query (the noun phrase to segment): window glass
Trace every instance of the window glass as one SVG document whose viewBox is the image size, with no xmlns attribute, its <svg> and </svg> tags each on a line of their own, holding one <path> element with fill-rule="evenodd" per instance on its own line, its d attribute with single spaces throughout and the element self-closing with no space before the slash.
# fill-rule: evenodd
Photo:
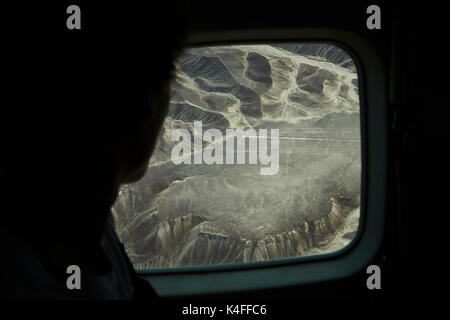
<svg viewBox="0 0 450 320">
<path fill-rule="evenodd" d="M 117 231 L 136 269 L 254 262 L 329 253 L 347 246 L 357 231 L 359 223 L 361 166 L 360 113 L 356 67 L 349 55 L 338 47 L 328 44 L 287 43 L 276 44 L 213 46 L 187 49 L 178 61 L 176 76 L 172 83 L 169 111 L 145 176 L 136 183 L 122 186 L 113 210 Z"/>
</svg>

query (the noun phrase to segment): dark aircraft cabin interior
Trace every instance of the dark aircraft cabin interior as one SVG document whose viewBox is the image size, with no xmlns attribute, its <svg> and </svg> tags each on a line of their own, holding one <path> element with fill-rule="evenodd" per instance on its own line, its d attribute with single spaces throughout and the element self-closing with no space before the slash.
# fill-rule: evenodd
<svg viewBox="0 0 450 320">
<path fill-rule="evenodd" d="M 378 302 L 411 299 L 446 299 L 448 286 L 446 182 L 449 109 L 446 104 L 448 65 L 445 60 L 446 12 L 443 6 L 422 2 L 404 4 L 382 1 L 349 3 L 336 1 L 223 1 L 164 1 L 90 3 L 83 1 L 11 6 L 5 18 L 4 58 L 7 96 L 1 107 L 1 141 L 0 298 L 8 300 L 140 300 L 144 306 L 168 305 L 166 318 L 235 317 L 277 319 L 276 310 L 301 308 L 309 301 L 343 301 Z"/>
</svg>

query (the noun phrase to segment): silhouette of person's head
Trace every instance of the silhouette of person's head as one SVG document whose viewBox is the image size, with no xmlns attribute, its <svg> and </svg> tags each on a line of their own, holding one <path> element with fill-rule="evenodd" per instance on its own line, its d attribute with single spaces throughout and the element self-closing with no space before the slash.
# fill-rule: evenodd
<svg viewBox="0 0 450 320">
<path fill-rule="evenodd" d="M 168 108 L 169 88 L 174 69 L 174 62 L 181 50 L 186 27 L 181 7 L 178 2 L 163 1 L 157 5 L 149 1 L 147 5 L 116 5 L 109 2 L 99 6 L 81 4 L 81 30 L 66 30 L 62 19 L 63 29 L 53 26 L 22 40 L 21 57 L 14 77 L 20 89 L 15 101 L 8 106 L 3 137 L 2 184 L 3 204 L 1 224 L 11 231 L 26 238 L 46 262 L 64 254 L 82 263 L 95 255 L 111 207 L 115 200 L 120 184 L 136 181 L 143 175 Z"/>
</svg>

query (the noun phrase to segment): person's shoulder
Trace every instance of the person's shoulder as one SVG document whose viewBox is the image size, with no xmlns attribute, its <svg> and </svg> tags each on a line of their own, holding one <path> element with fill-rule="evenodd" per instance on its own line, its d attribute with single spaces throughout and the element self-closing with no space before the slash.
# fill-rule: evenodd
<svg viewBox="0 0 450 320">
<path fill-rule="evenodd" d="M 61 283 L 59 283 L 48 273 L 39 257 L 24 238 L 17 234 L 0 225 L 0 297 L 3 299 L 25 299 L 29 300 L 38 299 L 62 299 L 67 296 Z"/>
<path fill-rule="evenodd" d="M 110 215 L 105 231 L 104 240 L 102 244 L 106 251 L 108 256 L 111 260 L 114 269 L 124 286 L 131 284 L 133 293 L 132 295 L 132 299 L 139 300 L 147 300 L 151 299 L 154 300 L 158 298 L 158 295 L 148 281 L 140 277 L 136 271 L 122 243 L 117 235 L 112 215 Z"/>
</svg>

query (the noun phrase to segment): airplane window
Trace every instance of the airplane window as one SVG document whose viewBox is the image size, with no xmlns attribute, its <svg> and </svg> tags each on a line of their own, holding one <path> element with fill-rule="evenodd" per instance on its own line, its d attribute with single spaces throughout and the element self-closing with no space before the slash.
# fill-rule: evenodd
<svg viewBox="0 0 450 320">
<path fill-rule="evenodd" d="M 187 49 L 178 61 L 176 76 L 172 83 L 169 111 L 145 176 L 136 183 L 122 186 L 113 210 L 117 231 L 136 269 L 142 269 L 255 262 L 328 253 L 344 248 L 352 241 L 359 227 L 361 180 L 360 110 L 357 71 L 353 60 L 345 51 L 334 45 L 322 43 L 278 43 L 274 44 L 211 46 Z"/>
</svg>

